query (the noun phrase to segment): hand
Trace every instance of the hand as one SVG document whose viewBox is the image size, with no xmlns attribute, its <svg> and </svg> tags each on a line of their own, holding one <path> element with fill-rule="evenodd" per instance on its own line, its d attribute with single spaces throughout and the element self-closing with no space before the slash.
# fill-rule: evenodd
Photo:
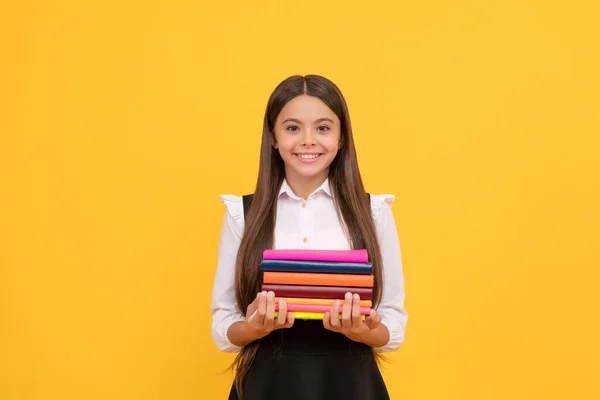
<svg viewBox="0 0 600 400">
<path fill-rule="evenodd" d="M 329 330 L 340 333 L 357 342 L 366 342 L 371 332 L 379 327 L 382 318 L 378 312 L 371 308 L 370 314 L 362 322 L 360 311 L 360 296 L 357 294 L 346 293 L 343 307 L 342 308 L 342 320 L 339 319 L 339 300 L 336 300 L 330 312 L 326 312 L 323 321 L 324 327 Z"/>
<path fill-rule="evenodd" d="M 271 290 L 269 293 L 263 291 L 257 294 L 256 299 L 248 306 L 246 316 L 246 324 L 255 339 L 259 339 L 267 335 L 274 330 L 282 328 L 288 328 L 292 326 L 294 322 L 294 318 L 292 313 L 287 311 L 287 305 L 283 299 L 279 298 L 279 310 L 277 319 L 274 317 L 275 307 L 274 299 L 275 295 Z"/>
</svg>

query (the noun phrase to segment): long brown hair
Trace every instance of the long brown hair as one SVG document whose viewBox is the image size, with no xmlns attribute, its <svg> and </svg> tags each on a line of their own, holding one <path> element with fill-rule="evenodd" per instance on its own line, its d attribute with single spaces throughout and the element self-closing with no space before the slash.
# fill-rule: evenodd
<svg viewBox="0 0 600 400">
<path fill-rule="evenodd" d="M 328 79 L 317 75 L 295 75 L 284 80 L 275 88 L 268 101 L 264 118 L 259 168 L 257 183 L 245 223 L 245 229 L 237 255 L 235 279 L 236 298 L 240 310 L 246 310 L 261 289 L 262 275 L 258 268 L 252 268 L 247 274 L 245 269 L 261 262 L 263 250 L 273 248 L 278 193 L 285 176 L 284 163 L 278 151 L 273 146 L 274 125 L 281 110 L 292 99 L 300 95 L 307 95 L 319 98 L 337 115 L 341 122 L 340 149 L 330 166 L 329 177 L 332 193 L 339 216 L 353 249 L 367 249 L 369 261 L 373 263 L 374 284 L 373 293 L 373 302 L 374 306 L 380 302 L 382 290 L 382 259 L 369 201 L 364 188 L 359 169 L 348 109 L 344 98 L 338 87 Z M 260 341 L 255 341 L 245 346 L 239 352 L 232 365 L 236 373 L 234 383 L 239 396 L 243 395 L 243 383 L 256 354 Z"/>
</svg>

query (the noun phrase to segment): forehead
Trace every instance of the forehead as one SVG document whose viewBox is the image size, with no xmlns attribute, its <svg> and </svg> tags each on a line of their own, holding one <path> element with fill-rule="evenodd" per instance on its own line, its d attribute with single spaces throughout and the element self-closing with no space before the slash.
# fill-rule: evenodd
<svg viewBox="0 0 600 400">
<path fill-rule="evenodd" d="M 278 117 L 278 121 L 282 121 L 288 118 L 292 118 L 299 119 L 300 121 L 309 123 L 315 120 L 326 117 L 330 118 L 334 121 L 339 122 L 339 120 L 335 114 L 323 101 L 316 97 L 306 95 L 302 95 L 296 97 L 287 103 L 282 109 Z"/>
</svg>

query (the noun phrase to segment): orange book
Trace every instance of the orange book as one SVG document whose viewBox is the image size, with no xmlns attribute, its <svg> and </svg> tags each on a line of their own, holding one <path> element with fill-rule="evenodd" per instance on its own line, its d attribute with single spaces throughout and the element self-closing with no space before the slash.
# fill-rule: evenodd
<svg viewBox="0 0 600 400">
<path fill-rule="evenodd" d="M 373 275 L 345 274 L 312 273 L 284 272 L 269 272 L 265 271 L 263 277 L 263 282 L 267 284 L 307 285 L 326 286 L 339 286 L 362 287 L 367 287 L 372 288 L 374 280 Z"/>
<path fill-rule="evenodd" d="M 302 298 L 280 297 L 288 304 L 293 304 L 316 305 L 320 305 L 333 306 L 335 299 L 329 299 L 307 298 Z M 372 300 L 360 300 L 360 306 L 365 307 L 372 307 Z M 280 298 L 276 297 L 274 298 L 275 304 L 277 304 Z M 340 300 L 340 306 L 344 306 L 344 300 Z"/>
</svg>

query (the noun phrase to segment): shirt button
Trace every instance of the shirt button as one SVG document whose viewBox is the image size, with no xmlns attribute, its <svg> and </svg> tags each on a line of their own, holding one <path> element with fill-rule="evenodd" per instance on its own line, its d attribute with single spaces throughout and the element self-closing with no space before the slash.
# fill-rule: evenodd
<svg viewBox="0 0 600 400">
<path fill-rule="evenodd" d="M 302 208 L 305 208 L 306 207 L 306 203 L 304 202 L 302 202 Z"/>
<path fill-rule="evenodd" d="M 304 243 L 307 243 L 308 242 L 308 238 L 306 237 L 304 237 L 303 240 Z"/>
</svg>

